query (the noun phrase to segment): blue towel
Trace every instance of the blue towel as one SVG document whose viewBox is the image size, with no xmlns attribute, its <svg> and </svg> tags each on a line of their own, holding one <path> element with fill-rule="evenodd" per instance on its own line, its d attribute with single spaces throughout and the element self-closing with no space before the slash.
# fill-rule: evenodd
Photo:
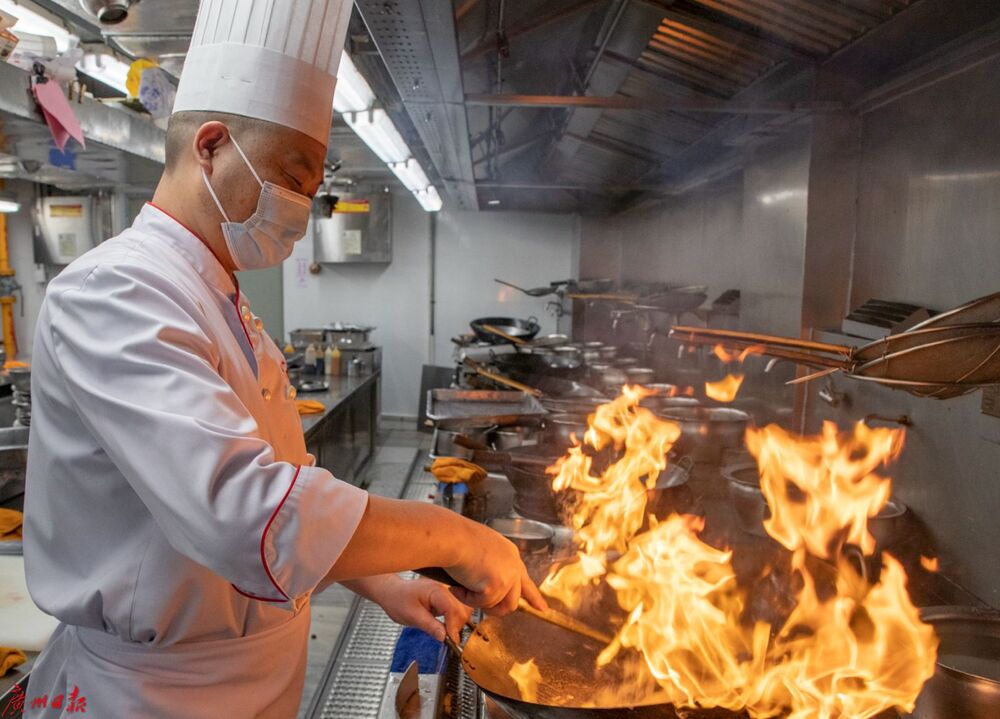
<svg viewBox="0 0 1000 719">
<path fill-rule="evenodd" d="M 438 674 L 443 672 L 447 653 L 445 645 L 420 629 L 404 628 L 394 650 L 390 672 L 404 672 L 412 661 L 416 661 L 418 665 L 418 671 L 422 674 Z"/>
</svg>

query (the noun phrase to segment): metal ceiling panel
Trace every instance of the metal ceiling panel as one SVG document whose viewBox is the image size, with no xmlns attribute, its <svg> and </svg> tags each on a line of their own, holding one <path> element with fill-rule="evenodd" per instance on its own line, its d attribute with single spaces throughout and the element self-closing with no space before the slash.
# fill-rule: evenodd
<svg viewBox="0 0 1000 719">
<path fill-rule="evenodd" d="M 403 103 L 429 155 L 444 183 L 446 192 L 462 209 L 478 209 L 478 198 L 475 190 L 462 78 L 451 3 L 435 2 L 431 0 L 357 0 L 357 7 L 391 76 Z"/>
<path fill-rule="evenodd" d="M 828 55 L 848 42 L 866 32 L 894 13 L 910 4 L 910 0 L 881 0 L 876 3 L 864 3 L 861 10 L 850 4 L 833 0 L 691 0 L 709 10 L 753 27 L 763 34 L 796 48 L 818 56 Z"/>
</svg>

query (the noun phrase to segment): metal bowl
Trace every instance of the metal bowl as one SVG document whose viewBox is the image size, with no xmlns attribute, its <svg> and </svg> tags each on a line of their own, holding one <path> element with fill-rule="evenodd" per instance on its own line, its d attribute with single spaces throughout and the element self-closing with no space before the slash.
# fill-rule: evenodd
<svg viewBox="0 0 1000 719">
<path fill-rule="evenodd" d="M 522 553 L 531 553 L 543 551 L 550 547 L 554 536 L 554 530 L 548 524 L 530 519 L 518 518 L 495 518 L 487 522 L 488 526 L 502 535 L 514 544 Z"/>
</svg>

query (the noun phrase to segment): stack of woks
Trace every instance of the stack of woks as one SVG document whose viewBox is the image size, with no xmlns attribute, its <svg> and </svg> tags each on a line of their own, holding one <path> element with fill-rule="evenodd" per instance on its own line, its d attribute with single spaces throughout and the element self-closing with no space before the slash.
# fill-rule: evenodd
<svg viewBox="0 0 1000 719">
<path fill-rule="evenodd" d="M 995 293 L 942 313 L 903 332 L 857 347 L 734 331 L 676 326 L 670 335 L 681 341 L 697 344 L 720 344 L 739 349 L 756 348 L 760 353 L 812 367 L 818 371 L 792 381 L 799 384 L 840 371 L 853 379 L 872 382 L 909 392 L 917 396 L 944 399 L 960 396 L 983 386 L 1000 384 L 1000 293 Z"/>
</svg>

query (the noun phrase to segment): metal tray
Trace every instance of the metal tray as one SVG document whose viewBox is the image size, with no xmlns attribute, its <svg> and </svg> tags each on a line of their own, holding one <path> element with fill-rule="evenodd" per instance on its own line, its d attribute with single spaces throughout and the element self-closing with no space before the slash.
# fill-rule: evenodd
<svg viewBox="0 0 1000 719">
<path fill-rule="evenodd" d="M 506 425 L 515 424 L 527 417 L 536 417 L 543 416 L 548 413 L 536 398 L 528 394 L 515 391 L 501 391 L 446 389 L 429 389 L 427 397 L 427 418 L 434 422 L 448 421 L 451 426 L 492 425 Z"/>
</svg>

